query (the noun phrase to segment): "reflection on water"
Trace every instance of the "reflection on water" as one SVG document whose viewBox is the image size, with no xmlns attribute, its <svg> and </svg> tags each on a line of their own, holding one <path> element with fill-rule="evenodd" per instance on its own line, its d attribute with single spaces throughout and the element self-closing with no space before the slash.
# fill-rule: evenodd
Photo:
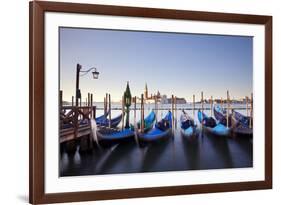
<svg viewBox="0 0 281 205">
<path fill-rule="evenodd" d="M 167 140 L 141 147 L 133 140 L 129 142 L 117 144 L 111 147 L 95 147 L 91 153 L 79 153 L 78 151 L 73 155 L 62 152 L 60 158 L 60 176 L 67 176 L 92 175 L 101 174 L 134 173 L 141 172 L 177 171 L 184 170 L 220 169 L 221 168 L 240 168 L 253 166 L 253 151 L 252 138 L 247 137 L 223 137 L 213 136 L 200 132 L 198 136 L 193 138 L 186 138 L 180 135 L 179 125 L 173 136 Z M 158 111 L 158 119 L 165 115 L 166 110 Z M 180 117 L 181 111 L 177 111 L 177 124 Z M 112 115 L 118 115 L 119 110 L 113 110 Z M 98 110 L 97 116 L 104 111 Z M 133 116 L 131 111 L 131 116 L 130 120 L 132 123 Z M 192 111 L 188 110 L 189 114 L 192 116 Z M 240 113 L 245 113 L 245 110 L 241 110 Z M 150 111 L 147 109 L 146 114 Z M 208 110 L 206 112 L 210 114 Z"/>
<path fill-rule="evenodd" d="M 183 138 L 178 131 L 174 136 L 165 141 L 148 145 L 140 148 L 134 141 L 115 145 L 107 148 L 96 148 L 90 153 L 86 153 L 82 154 L 77 151 L 73 156 L 66 153 L 62 153 L 60 159 L 60 176 L 94 175 L 99 174 L 132 173 L 141 172 L 171 171 L 190 170 L 214 169 L 225 168 L 233 168 L 252 167 L 253 163 L 253 156 L 252 143 L 249 138 L 229 138 L 210 136 L 205 135 L 201 133 L 197 138 L 191 139 Z"/>
</svg>

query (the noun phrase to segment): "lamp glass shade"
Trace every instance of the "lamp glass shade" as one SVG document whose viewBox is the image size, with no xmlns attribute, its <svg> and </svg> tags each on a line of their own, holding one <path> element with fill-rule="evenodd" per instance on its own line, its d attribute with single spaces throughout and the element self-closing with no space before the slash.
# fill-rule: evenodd
<svg viewBox="0 0 281 205">
<path fill-rule="evenodd" d="M 95 71 L 93 73 L 92 71 L 93 77 L 94 79 L 98 79 L 99 73 L 100 72 Z"/>
</svg>

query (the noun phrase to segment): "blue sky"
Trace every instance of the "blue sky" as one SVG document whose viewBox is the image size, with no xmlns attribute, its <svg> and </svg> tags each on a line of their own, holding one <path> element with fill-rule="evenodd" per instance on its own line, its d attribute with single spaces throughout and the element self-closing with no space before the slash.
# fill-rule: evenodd
<svg viewBox="0 0 281 205">
<path fill-rule="evenodd" d="M 150 32 L 88 29 L 72 28 L 60 28 L 60 88 L 64 93 L 64 100 L 71 101 L 71 96 L 75 94 L 75 83 L 76 63 L 82 64 L 82 69 L 86 70 L 91 67 L 96 67 L 100 73 L 99 79 L 93 80 L 91 74 L 80 77 L 80 87 L 82 94 L 82 100 L 84 100 L 88 92 L 94 93 L 94 101 L 102 101 L 106 92 L 111 94 L 113 101 L 119 101 L 126 87 L 126 82 L 129 81 L 131 90 L 133 96 L 140 96 L 143 92 L 146 81 L 150 93 L 156 93 L 158 89 L 161 94 L 174 95 L 185 98 L 190 102 L 194 93 L 199 100 L 201 91 L 204 91 L 205 97 L 214 96 L 215 98 L 226 97 L 226 90 L 229 90 L 231 97 L 240 98 L 250 94 L 252 90 L 253 60 L 253 37 L 239 36 L 208 35 Z"/>
</svg>

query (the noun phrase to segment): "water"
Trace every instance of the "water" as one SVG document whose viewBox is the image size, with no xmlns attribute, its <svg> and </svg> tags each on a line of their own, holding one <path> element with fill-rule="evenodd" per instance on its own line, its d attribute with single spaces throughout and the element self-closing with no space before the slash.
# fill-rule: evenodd
<svg viewBox="0 0 281 205">
<path fill-rule="evenodd" d="M 71 155 L 64 152 L 60 154 L 60 176 L 76 176 L 85 175 L 108 174 L 128 173 L 149 172 L 171 171 L 190 170 L 218 169 L 225 168 L 241 168 L 253 166 L 253 151 L 252 138 L 240 137 L 233 138 L 231 137 L 220 137 L 207 135 L 204 133 L 200 132 L 198 137 L 190 140 L 188 140 L 180 135 L 179 122 L 181 110 L 177 110 L 176 115 L 178 125 L 173 138 L 172 136 L 169 140 L 153 144 L 143 147 L 139 147 L 133 139 L 131 142 L 118 144 L 111 147 L 95 147 L 91 153 L 80 153 L 77 151 Z M 159 105 L 159 109 L 157 115 L 157 119 L 161 119 L 167 112 L 171 105 Z M 119 103 L 112 107 L 112 117 L 117 116 L 122 111 L 113 109 L 120 108 Z M 231 106 L 242 109 L 238 111 L 246 115 L 245 105 L 239 104 Z M 152 108 L 154 108 L 154 104 L 146 105 L 145 115 L 147 115 Z M 177 109 L 186 108 L 190 109 L 192 105 L 177 105 Z M 132 124 L 134 120 L 133 111 L 130 112 L 130 121 Z M 103 114 L 103 110 L 97 110 L 97 116 Z M 186 110 L 192 117 L 193 115 L 192 110 Z M 138 109 L 136 118 L 139 119 L 140 113 Z M 197 122 L 197 110 L 195 113 L 195 119 Z M 210 115 L 210 109 L 205 112 Z M 202 108 L 199 104 L 195 107 Z"/>
</svg>

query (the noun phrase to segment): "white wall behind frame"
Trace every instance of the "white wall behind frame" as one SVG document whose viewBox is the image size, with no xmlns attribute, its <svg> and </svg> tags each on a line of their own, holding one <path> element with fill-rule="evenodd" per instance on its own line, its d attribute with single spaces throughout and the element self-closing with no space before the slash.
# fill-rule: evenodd
<svg viewBox="0 0 281 205">
<path fill-rule="evenodd" d="M 8 144 L 6 140 L 2 140 L 1 153 L 0 157 L 1 163 L 0 175 L 1 187 L 1 204 L 27 204 L 28 186 L 28 76 L 28 0 L 1 1 L 1 30 L 0 34 L 1 70 L 0 80 L 1 88 L 1 99 L 6 99 L 0 101 L 0 107 L 7 107 L 2 111 L 2 115 L 6 117 L 1 119 L 1 138 L 10 137 Z M 273 190 L 242 192 L 181 196 L 148 198 L 144 199 L 131 199 L 110 201 L 75 203 L 70 204 L 125 205 L 161 204 L 165 205 L 172 204 L 186 205 L 187 204 L 200 204 L 233 205 L 250 203 L 253 204 L 278 204 L 281 198 L 280 194 L 281 188 L 281 168 L 279 155 L 281 157 L 281 140 L 279 136 L 279 121 L 278 117 L 281 113 L 277 106 L 281 105 L 281 101 L 279 88 L 281 84 L 280 80 L 281 72 L 279 68 L 281 67 L 281 62 L 280 58 L 281 54 L 281 15 L 279 1 L 275 0 L 238 0 L 234 1 L 224 0 L 163 0 L 159 1 L 143 0 L 81 0 L 83 1 L 73 0 L 73 2 L 81 2 L 135 6 L 168 8 L 192 10 L 204 10 L 221 12 L 263 14 L 273 15 L 273 61 L 274 69 L 273 71 L 274 99 L 273 107 L 275 112 L 273 122 L 273 128 L 274 138 L 273 142 L 274 164 L 274 173 Z M 20 117 L 15 118 L 10 115 L 10 112 L 17 112 Z M 11 151 L 9 144 L 15 146 L 14 151 Z M 14 110 L 8 109 L 8 106 L 14 106 Z"/>
</svg>

